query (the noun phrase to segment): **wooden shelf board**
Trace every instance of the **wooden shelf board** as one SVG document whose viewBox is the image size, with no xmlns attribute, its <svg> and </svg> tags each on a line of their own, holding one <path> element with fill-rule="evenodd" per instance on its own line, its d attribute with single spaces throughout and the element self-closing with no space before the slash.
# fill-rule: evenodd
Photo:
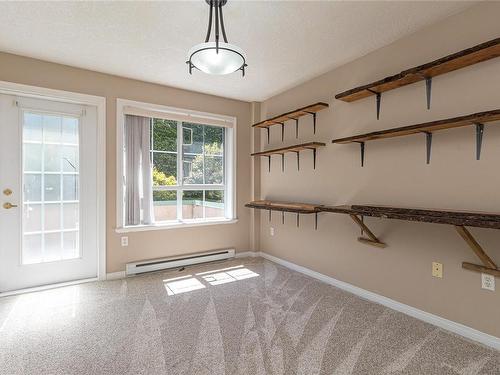
<svg viewBox="0 0 500 375">
<path fill-rule="evenodd" d="M 305 203 L 289 202 L 280 202 L 265 200 L 258 200 L 246 204 L 245 206 L 250 208 L 259 209 L 290 212 L 305 214 L 310 214 L 320 212 L 321 205 L 309 204 Z"/>
<path fill-rule="evenodd" d="M 276 149 L 268 150 L 251 154 L 251 156 L 268 156 L 278 154 L 283 154 L 289 152 L 298 152 L 306 150 L 316 149 L 316 148 L 325 146 L 325 143 L 317 142 L 310 142 Z"/>
<path fill-rule="evenodd" d="M 364 85 L 345 91 L 336 95 L 334 98 L 348 102 L 355 101 L 373 95 L 376 93 L 388 91 L 423 80 L 427 77 L 433 77 L 500 56 L 500 38 L 495 39 L 455 53 L 422 65 L 405 70 L 395 75 Z"/>
<path fill-rule="evenodd" d="M 356 142 L 357 143 L 380 139 L 390 138 L 414 134 L 418 134 L 437 131 L 447 129 L 473 125 L 479 123 L 486 123 L 500 120 L 500 109 L 488 111 L 452 118 L 419 124 L 373 132 L 342 138 L 332 140 L 332 143 L 344 144 Z"/>
<path fill-rule="evenodd" d="M 322 206 L 321 211 L 327 212 L 376 217 L 401 220 L 432 223 L 485 228 L 496 229 L 500 229 L 500 214 L 455 211 L 433 210 L 402 208 L 378 206 L 373 206 L 354 205 L 350 206 Z"/>
<path fill-rule="evenodd" d="M 252 125 L 252 127 L 266 128 L 270 126 L 281 124 L 288 120 L 297 119 L 301 117 L 312 113 L 316 113 L 321 110 L 329 107 L 328 103 L 319 102 L 314 104 L 288 112 L 266 120 L 260 122 Z"/>
</svg>

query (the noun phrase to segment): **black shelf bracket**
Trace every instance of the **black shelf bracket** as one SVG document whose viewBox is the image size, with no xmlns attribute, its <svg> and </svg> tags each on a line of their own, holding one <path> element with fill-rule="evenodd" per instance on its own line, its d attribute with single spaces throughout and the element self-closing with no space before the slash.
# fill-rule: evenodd
<svg viewBox="0 0 500 375">
<path fill-rule="evenodd" d="M 272 210 L 268 210 L 269 216 L 269 222 L 273 221 L 272 220 Z"/>
<path fill-rule="evenodd" d="M 432 141 L 432 133 L 430 132 L 422 132 L 425 134 L 426 138 L 426 163 L 429 164 L 430 164 L 431 155 Z"/>
<path fill-rule="evenodd" d="M 317 152 L 316 148 L 313 148 L 313 169 L 316 169 L 316 156 Z"/>
<path fill-rule="evenodd" d="M 285 224 L 285 213 L 286 212 L 282 211 L 282 224 Z"/>
<path fill-rule="evenodd" d="M 380 117 L 381 101 L 381 93 L 370 89 L 368 89 L 366 90 L 374 94 L 375 94 L 376 98 L 376 115 L 378 121 Z"/>
<path fill-rule="evenodd" d="M 305 112 L 311 114 L 313 117 L 313 134 L 316 134 L 316 125 L 317 113 L 315 112 Z"/>
<path fill-rule="evenodd" d="M 281 140 L 283 143 L 284 139 L 284 136 L 285 126 L 284 122 L 282 123 L 281 124 Z"/>
<path fill-rule="evenodd" d="M 480 160 L 482 145 L 484 130 L 484 124 L 480 123 L 476 123 L 475 125 L 476 129 L 476 160 Z"/>
<path fill-rule="evenodd" d="M 359 143 L 360 147 L 361 167 L 365 166 L 364 165 L 365 155 L 365 142 L 356 142 Z"/>
<path fill-rule="evenodd" d="M 432 77 L 425 77 L 426 93 L 426 97 L 427 109 L 429 110 L 431 105 L 431 101 L 432 85 Z"/>
<path fill-rule="evenodd" d="M 318 228 L 318 212 L 316 212 L 315 215 L 315 230 L 319 229 Z"/>
<path fill-rule="evenodd" d="M 269 145 L 270 141 L 270 128 L 268 127 L 266 128 L 267 132 L 267 142 Z"/>
<path fill-rule="evenodd" d="M 300 171 L 300 151 L 296 151 L 297 161 L 297 170 Z"/>
<path fill-rule="evenodd" d="M 295 120 L 295 131 L 296 139 L 298 139 L 299 133 L 299 119 L 297 118 L 293 120 Z"/>
<path fill-rule="evenodd" d="M 300 225 L 300 215 L 297 211 L 296 222 L 296 226 L 299 227 Z"/>
<path fill-rule="evenodd" d="M 266 157 L 268 157 L 268 172 L 271 172 L 271 157 L 270 155 Z"/>
<path fill-rule="evenodd" d="M 285 168 L 284 169 L 285 159 L 285 154 L 283 154 L 285 153 L 281 154 L 281 158 L 282 172 L 284 172 Z"/>
</svg>

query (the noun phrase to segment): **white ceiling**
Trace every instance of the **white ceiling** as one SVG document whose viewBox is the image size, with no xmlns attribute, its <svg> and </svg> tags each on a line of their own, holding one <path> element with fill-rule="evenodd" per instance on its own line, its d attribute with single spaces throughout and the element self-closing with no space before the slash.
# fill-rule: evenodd
<svg viewBox="0 0 500 375">
<path fill-rule="evenodd" d="M 320 1 L 245 1 L 229 0 L 223 11 L 228 41 L 241 47 L 247 52 L 248 68 L 246 77 L 242 78 L 240 72 L 225 76 L 210 76 L 196 70 L 190 77 L 185 63 L 187 52 L 191 46 L 204 41 L 207 25 L 208 7 L 204 0 L 190 1 L 130 2 L 0 2 L 0 50 L 12 53 L 161 84 L 248 101 L 261 101 L 331 69 L 373 51 L 421 28 L 462 10 L 472 4 L 468 2 L 389 2 L 385 1 L 355 2 Z"/>
</svg>

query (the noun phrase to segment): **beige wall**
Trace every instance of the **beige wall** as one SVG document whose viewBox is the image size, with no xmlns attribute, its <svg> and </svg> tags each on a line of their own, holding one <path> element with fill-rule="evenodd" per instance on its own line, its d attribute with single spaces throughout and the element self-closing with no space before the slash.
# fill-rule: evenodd
<svg viewBox="0 0 500 375">
<path fill-rule="evenodd" d="M 303 152 L 300 172 L 296 170 L 295 155 L 287 155 L 285 173 L 281 173 L 280 158 L 274 158 L 271 173 L 267 172 L 267 159 L 263 158 L 261 166 L 261 198 L 336 204 L 350 203 L 500 212 L 500 125 L 486 125 L 482 160 L 475 161 L 475 133 L 472 127 L 434 133 L 431 165 L 425 164 L 425 137 L 419 135 L 367 143 L 365 168 L 360 167 L 359 145 L 333 145 L 329 142 L 334 138 L 500 108 L 500 58 L 434 78 L 431 111 L 425 109 L 425 86 L 422 82 L 386 93 L 382 97 L 381 119 L 376 121 L 374 97 L 347 104 L 332 98 L 337 93 L 500 36 L 500 3 L 484 3 L 323 75 L 264 102 L 262 107 L 267 117 L 318 101 L 329 102 L 330 108 L 318 114 L 318 133 L 313 137 L 310 119 L 300 120 L 300 142 L 315 140 L 329 144 L 318 152 L 318 168 L 313 172 L 311 156 Z M 280 214 L 274 214 L 272 224 L 268 222 L 267 212 L 262 212 L 260 246 L 263 251 L 360 287 L 500 337 L 500 284 L 495 292 L 481 290 L 480 274 L 461 269 L 461 261 L 480 263 L 451 226 L 366 218 L 367 225 L 389 245 L 386 249 L 368 247 L 356 241 L 359 234 L 359 228 L 345 215 L 320 214 L 318 231 L 313 230 L 313 217 L 301 216 L 301 228 L 296 228 L 294 215 L 288 214 L 283 226 Z M 472 233 L 496 261 L 500 264 L 500 231 L 471 228 Z M 279 126 L 271 131 L 271 145 L 266 145 L 263 130 L 261 140 L 264 147 L 282 147 Z M 431 278 L 431 261 L 444 263 L 444 279 Z M 286 127 L 285 144 L 295 144 L 294 126 L 292 122 Z M 276 229 L 275 237 L 270 236 L 271 225 Z"/>
<path fill-rule="evenodd" d="M 127 262 L 132 261 L 223 248 L 234 248 L 238 251 L 248 251 L 250 246 L 250 238 L 248 229 L 250 225 L 250 213 L 242 206 L 250 199 L 251 193 L 250 156 L 250 145 L 248 141 L 250 136 L 251 104 L 244 102 L 172 88 L 56 64 L 4 53 L 0 53 L 0 80 L 106 97 L 107 106 L 106 131 L 107 158 L 106 162 L 107 170 L 107 272 L 123 271 Z M 116 98 L 127 99 L 237 117 L 237 214 L 239 221 L 235 224 L 227 224 L 185 229 L 176 229 L 129 233 L 129 247 L 120 247 L 120 235 L 115 233 L 116 221 L 116 141 Z"/>
</svg>

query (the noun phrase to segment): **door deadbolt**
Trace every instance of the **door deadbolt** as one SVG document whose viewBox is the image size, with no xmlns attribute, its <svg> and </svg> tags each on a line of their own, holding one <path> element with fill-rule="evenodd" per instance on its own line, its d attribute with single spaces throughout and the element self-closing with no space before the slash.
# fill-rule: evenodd
<svg viewBox="0 0 500 375">
<path fill-rule="evenodd" d="M 10 196 L 12 194 L 12 190 L 7 188 L 8 189 L 3 190 L 3 194 L 7 196 Z"/>
</svg>

